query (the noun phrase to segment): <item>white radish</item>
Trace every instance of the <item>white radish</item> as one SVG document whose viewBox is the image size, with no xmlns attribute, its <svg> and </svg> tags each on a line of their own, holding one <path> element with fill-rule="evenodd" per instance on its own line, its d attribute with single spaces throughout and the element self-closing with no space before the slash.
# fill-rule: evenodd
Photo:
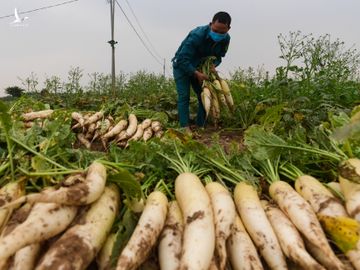
<svg viewBox="0 0 360 270">
<path fill-rule="evenodd" d="M 182 253 L 180 265 L 180 270 L 207 270 L 211 263 L 215 248 L 215 230 L 213 213 L 209 196 L 199 178 L 193 173 L 186 172 L 178 175 L 175 181 L 175 195 L 178 203 L 183 214 L 185 227 L 184 229 Z"/>
<path fill-rule="evenodd" d="M 221 87 L 225 97 L 227 105 L 228 105 L 229 109 L 234 110 L 234 103 L 230 89 L 227 83 L 224 79 L 220 79 L 220 81 Z"/>
<path fill-rule="evenodd" d="M 283 212 L 276 206 L 267 201 L 263 200 L 261 202 L 267 216 L 278 238 L 281 247 L 286 256 L 303 268 L 313 270 L 326 270 L 317 261 L 310 256 L 306 250 L 305 245 L 302 239 L 300 234 L 296 228 L 293 224 Z"/>
<path fill-rule="evenodd" d="M 126 131 L 127 138 L 129 138 L 133 136 L 136 132 L 138 124 L 138 122 L 137 118 L 135 114 L 129 114 L 128 119 L 128 123 L 129 123 L 127 128 Z"/>
<path fill-rule="evenodd" d="M 152 120 L 150 119 L 147 119 L 143 120 L 141 124 L 143 129 L 145 130 L 146 129 L 149 127 L 151 127 Z"/>
<path fill-rule="evenodd" d="M 11 216 L 7 223 L 5 225 L 2 232 L 1 233 L 0 238 L 1 238 L 7 235 L 11 232 L 19 225 L 25 221 L 29 214 L 32 208 L 33 207 L 29 204 L 24 204 L 24 205 L 14 211 Z M 11 264 L 12 264 L 14 260 L 13 261 L 13 256 L 5 260 L 0 260 L 0 270 L 5 270 L 9 269 L 10 265 Z"/>
<path fill-rule="evenodd" d="M 324 185 L 315 178 L 309 175 L 302 175 L 297 178 L 295 182 L 295 188 L 298 193 L 309 203 L 317 215 L 334 216 L 348 216 L 348 215 L 341 201 L 336 198 Z"/>
<path fill-rule="evenodd" d="M 156 133 L 162 129 L 162 123 L 161 125 L 160 121 L 154 120 L 156 121 L 152 121 L 151 126 L 152 130 Z"/>
<path fill-rule="evenodd" d="M 25 221 L 19 225 L 9 233 L 0 239 L 0 261 L 5 260 L 22 248 L 28 245 L 46 240 L 64 231 L 75 217 L 78 207 L 62 205 L 55 203 L 43 203 L 39 202 L 34 205 Z"/>
<path fill-rule="evenodd" d="M 84 118 L 82 114 L 78 112 L 72 112 L 71 116 L 72 118 L 73 119 L 79 123 L 80 127 L 83 127 L 84 126 L 84 122 L 85 122 Z"/>
<path fill-rule="evenodd" d="M 211 93 L 209 89 L 210 88 L 204 87 L 201 93 L 202 104 L 203 104 L 206 114 L 206 118 L 209 115 L 211 106 Z"/>
<path fill-rule="evenodd" d="M 159 130 L 159 131 L 155 133 L 155 137 L 158 138 L 162 138 L 164 134 L 164 131 L 163 130 Z"/>
<path fill-rule="evenodd" d="M 141 124 L 138 124 L 137 129 L 134 135 L 133 136 L 129 138 L 128 142 L 131 141 L 136 141 L 140 140 L 143 136 L 144 131 Z"/>
<path fill-rule="evenodd" d="M 100 112 L 97 112 L 90 116 L 86 119 L 85 118 L 84 124 L 85 126 L 89 126 L 90 124 L 95 123 L 99 120 L 104 116 L 104 114 L 101 110 Z"/>
<path fill-rule="evenodd" d="M 144 210 L 141 215 L 137 225 L 131 237 L 119 256 L 117 263 L 116 270 L 130 270 L 137 269 L 138 266 L 145 261 L 149 253 L 154 246 L 164 226 L 166 218 L 168 201 L 165 195 L 159 191 L 154 191 L 148 196 Z"/>
<path fill-rule="evenodd" d="M 128 123 L 127 120 L 120 120 L 110 131 L 106 133 L 103 137 L 107 139 L 111 138 L 119 134 L 121 131 L 126 129 Z"/>
<path fill-rule="evenodd" d="M 29 245 L 17 251 L 10 266 L 9 270 L 33 270 L 40 253 L 41 247 L 41 243 L 35 243 L 30 245 Z"/>
<path fill-rule="evenodd" d="M 92 148 L 91 147 L 91 142 L 87 139 L 85 135 L 81 133 L 78 133 L 77 136 L 77 138 L 81 144 L 82 144 L 88 149 Z"/>
<path fill-rule="evenodd" d="M 235 219 L 236 213 L 235 205 L 231 195 L 225 187 L 219 183 L 215 182 L 209 182 L 205 187 L 210 197 L 212 207 L 214 215 L 215 231 L 215 249 L 216 247 L 215 253 L 218 263 L 219 269 L 225 269 L 227 260 L 226 241 L 229 236 L 231 232 L 231 228 Z"/>
<path fill-rule="evenodd" d="M 45 110 L 32 112 L 22 114 L 22 119 L 25 121 L 30 121 L 36 119 L 44 119 L 49 117 L 54 111 L 50 109 L 49 110 Z"/>
<path fill-rule="evenodd" d="M 262 264 L 256 249 L 243 224 L 239 216 L 236 215 L 232 229 L 231 234 L 227 241 L 227 248 L 229 256 L 229 260 L 231 263 L 232 269 L 237 270 L 253 270 L 255 269 L 262 270 L 263 268 Z"/>
<path fill-rule="evenodd" d="M 328 242 L 314 211 L 305 199 L 300 196 L 287 182 L 281 181 L 275 181 L 270 185 L 269 192 L 270 195 L 280 208 L 289 218 L 306 239 L 321 250 L 327 258 L 330 264 L 332 264 L 334 269 L 343 269 L 344 267 L 340 260 L 335 255 Z"/>
<path fill-rule="evenodd" d="M 126 130 L 122 130 L 117 136 L 115 140 L 116 143 L 120 142 L 126 139 L 127 139 L 128 135 L 127 136 Z"/>
<path fill-rule="evenodd" d="M 182 238 L 184 227 L 182 214 L 177 202 L 172 200 L 168 205 L 168 211 L 164 227 L 161 233 L 159 242 L 158 247 L 159 260 L 160 270 L 175 270 L 179 269 L 182 245 Z"/>
<path fill-rule="evenodd" d="M 356 183 L 354 180 L 357 178 L 360 178 L 360 159 L 349 159 L 340 167 L 339 180 L 340 184 L 345 200 L 346 209 L 349 215 L 355 219 L 360 223 L 360 183 Z"/>
<path fill-rule="evenodd" d="M 94 161 L 87 170 L 85 181 L 75 182 L 73 185 L 61 187 L 55 190 L 45 190 L 39 193 L 35 193 L 24 196 L 4 206 L 4 207 L 12 205 L 15 203 L 24 202 L 34 203 L 37 202 L 52 202 L 61 204 L 72 205 L 86 205 L 91 203 L 95 201 L 100 197 L 104 190 L 106 181 L 106 168 L 101 163 Z"/>
<path fill-rule="evenodd" d="M 236 186 L 234 192 L 234 200 L 242 221 L 251 238 L 268 265 L 272 269 L 287 269 L 287 264 L 276 235 L 262 207 L 259 197 L 255 188 L 251 185 L 244 182 L 239 182 Z"/>
<path fill-rule="evenodd" d="M 334 229 L 334 222 L 322 222 L 323 219 L 328 219 L 331 217 L 335 218 L 340 217 L 340 218 L 344 217 L 345 220 L 349 217 L 347 213 L 345 208 L 340 200 L 333 195 L 326 187 L 315 178 L 311 176 L 307 175 L 302 175 L 297 178 L 295 183 L 295 187 L 297 191 L 301 196 L 307 200 L 315 212 L 323 227 L 327 231 Z M 350 248 L 347 250 L 342 250 L 349 259 L 356 269 L 360 269 L 360 240 L 357 247 Z M 346 234 L 346 228 L 339 228 L 338 231 Z M 342 235 L 338 235 L 338 237 L 343 238 L 343 241 L 346 241 Z M 342 227 L 342 224 L 339 224 L 338 227 Z M 337 239 L 333 239 L 336 244 Z"/>
<path fill-rule="evenodd" d="M 114 184 L 106 187 L 100 198 L 92 204 L 88 210 L 82 215 L 75 225 L 70 228 L 57 240 L 51 245 L 48 251 L 44 254 L 36 268 L 36 270 L 69 269 L 77 270 L 86 269 L 94 259 L 104 243 L 111 229 L 119 209 L 120 201 L 119 191 L 116 185 Z"/>
<path fill-rule="evenodd" d="M 24 181 L 20 182 L 11 182 L 7 184 L 0 189 L 0 207 L 1 207 L 6 204 L 17 199 L 25 194 L 25 188 Z M 6 223 L 11 214 L 11 209 L 2 209 L 0 208 L 0 234 L 1 232 L 3 227 Z"/>
<path fill-rule="evenodd" d="M 111 233 L 107 238 L 96 259 L 97 265 L 99 270 L 104 270 L 111 269 L 111 258 L 113 249 L 116 239 L 116 233 Z"/>
<path fill-rule="evenodd" d="M 145 142 L 149 140 L 153 135 L 153 131 L 151 127 L 149 127 L 145 129 L 143 135 L 143 139 Z"/>
</svg>

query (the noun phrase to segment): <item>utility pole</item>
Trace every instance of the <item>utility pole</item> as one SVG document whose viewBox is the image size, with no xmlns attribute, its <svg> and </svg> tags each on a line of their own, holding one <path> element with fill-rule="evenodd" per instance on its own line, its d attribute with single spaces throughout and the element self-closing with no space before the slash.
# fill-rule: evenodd
<svg viewBox="0 0 360 270">
<path fill-rule="evenodd" d="M 113 97 L 115 97 L 115 74 L 115 44 L 117 44 L 117 43 L 114 39 L 114 23 L 115 5 L 115 1 L 117 0 L 110 0 L 110 8 L 111 26 L 111 40 L 107 42 L 111 45 L 112 49 L 112 68 L 111 66 L 112 74 L 112 89 Z"/>
<path fill-rule="evenodd" d="M 166 77 L 166 60 L 164 57 L 163 62 L 163 76 Z"/>
</svg>

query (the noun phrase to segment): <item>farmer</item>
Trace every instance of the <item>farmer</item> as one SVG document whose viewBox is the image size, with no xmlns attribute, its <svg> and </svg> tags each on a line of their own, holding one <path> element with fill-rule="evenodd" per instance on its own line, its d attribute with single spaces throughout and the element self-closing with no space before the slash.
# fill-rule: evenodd
<svg viewBox="0 0 360 270">
<path fill-rule="evenodd" d="M 200 26 L 192 30 L 182 42 L 175 55 L 172 60 L 173 64 L 173 73 L 176 85 L 178 96 L 178 111 L 180 126 L 184 128 L 187 132 L 191 133 L 189 118 L 190 84 L 198 97 L 198 107 L 196 123 L 197 127 L 204 127 L 205 123 L 205 111 L 201 100 L 202 82 L 208 79 L 207 75 L 201 72 L 197 69 L 202 60 L 210 56 L 215 56 L 216 59 L 212 68 L 214 72 L 216 67 L 221 63 L 221 59 L 225 56 L 229 45 L 230 39 L 228 32 L 230 28 L 231 18 L 229 14 L 225 12 L 219 12 L 214 15 L 211 24 Z"/>
</svg>

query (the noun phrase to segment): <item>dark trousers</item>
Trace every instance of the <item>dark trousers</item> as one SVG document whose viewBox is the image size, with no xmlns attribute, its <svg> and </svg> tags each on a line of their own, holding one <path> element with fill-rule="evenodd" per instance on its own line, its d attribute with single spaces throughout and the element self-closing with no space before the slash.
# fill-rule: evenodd
<svg viewBox="0 0 360 270">
<path fill-rule="evenodd" d="M 206 115 L 201 99 L 201 94 L 202 88 L 195 76 L 187 76 L 183 75 L 185 76 L 175 77 L 176 88 L 178 95 L 178 113 L 180 125 L 181 127 L 185 127 L 189 126 L 189 114 L 190 92 L 190 85 L 196 94 L 198 101 L 198 106 L 196 122 L 197 126 L 202 127 L 205 125 Z"/>
</svg>

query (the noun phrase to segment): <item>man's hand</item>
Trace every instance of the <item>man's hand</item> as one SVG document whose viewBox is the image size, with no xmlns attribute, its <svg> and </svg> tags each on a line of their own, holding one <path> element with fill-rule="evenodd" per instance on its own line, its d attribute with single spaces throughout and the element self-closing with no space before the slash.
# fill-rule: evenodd
<svg viewBox="0 0 360 270">
<path fill-rule="evenodd" d="M 209 77 L 205 74 L 199 71 L 195 71 L 194 76 L 195 74 L 195 76 L 198 80 L 200 84 L 205 80 L 209 80 Z"/>
</svg>

